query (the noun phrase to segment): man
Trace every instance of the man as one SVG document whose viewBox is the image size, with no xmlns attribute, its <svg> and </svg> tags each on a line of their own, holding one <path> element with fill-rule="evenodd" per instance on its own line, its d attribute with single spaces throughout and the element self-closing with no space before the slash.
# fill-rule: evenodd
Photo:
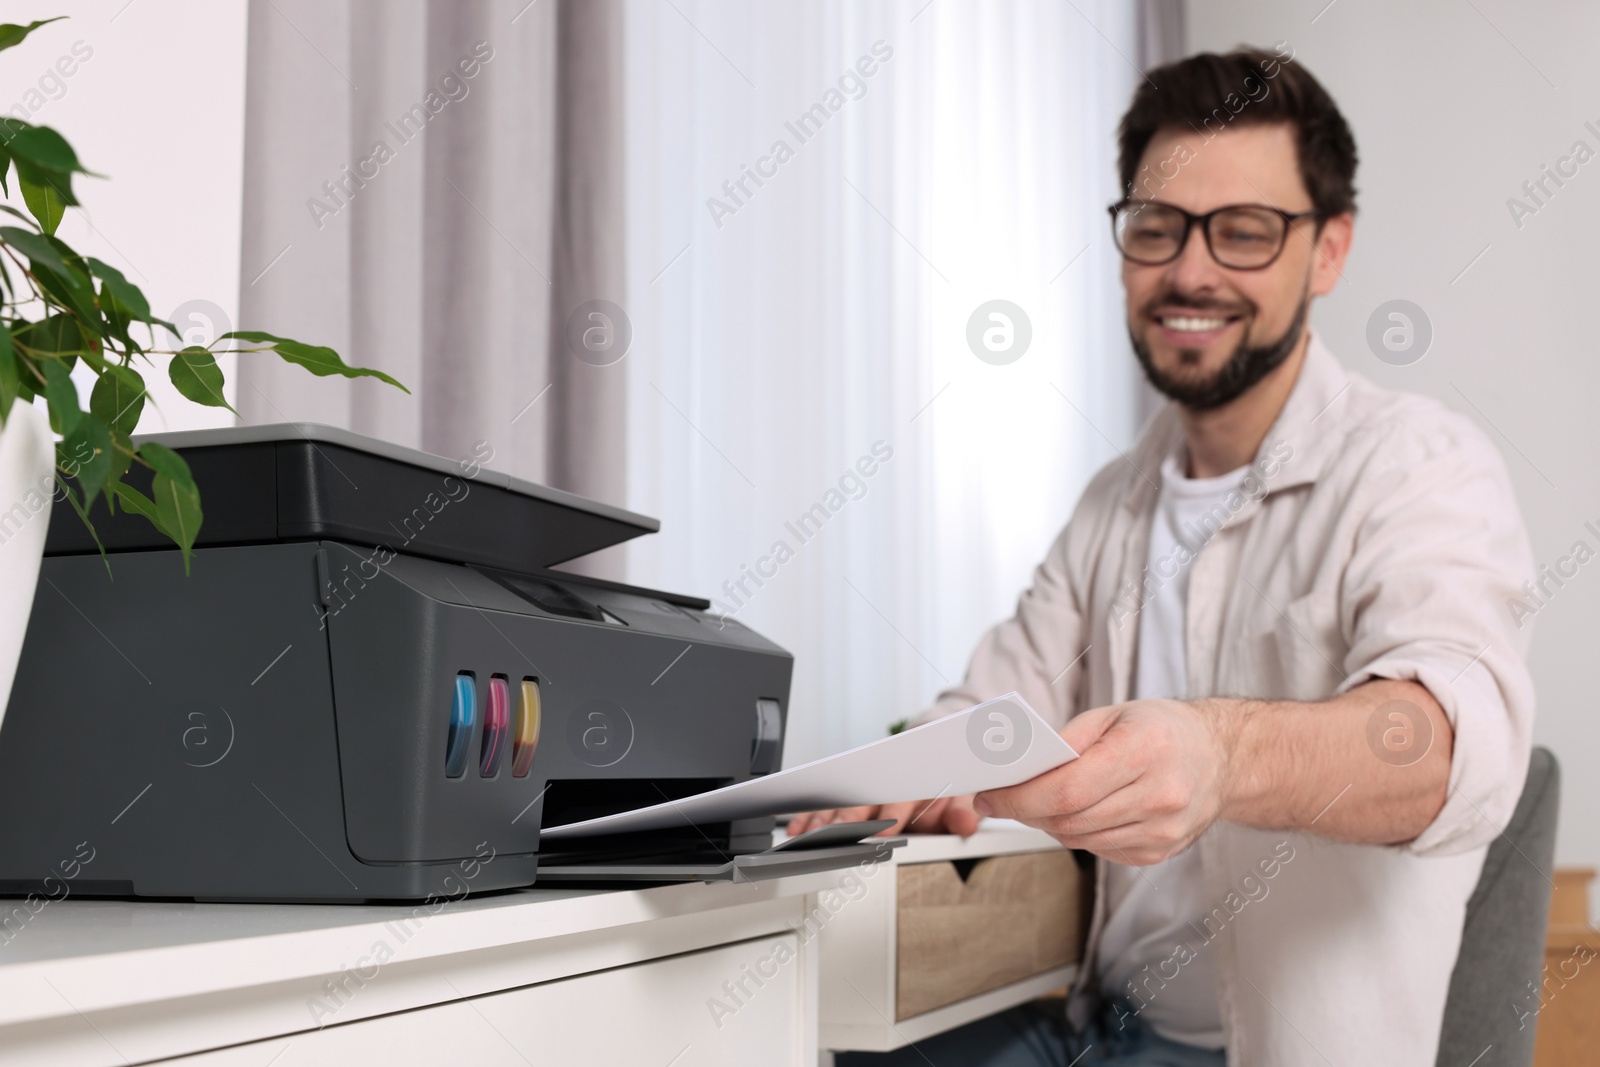
<svg viewBox="0 0 1600 1067">
<path fill-rule="evenodd" d="M 972 833 L 981 814 L 1019 819 L 1098 857 L 1096 901 L 1084 957 L 1089 964 L 1062 1021 L 1034 1007 L 1006 1013 L 885 1057 L 845 1056 L 840 1063 L 1035 1064 L 1432 1065 L 1464 915 L 1489 843 L 1509 820 L 1527 770 L 1533 702 L 1522 633 L 1502 607 L 1533 571 L 1526 538 L 1501 459 L 1475 426 L 1431 400 L 1383 390 L 1343 368 L 1306 327 L 1309 303 L 1335 287 L 1353 239 L 1355 143 L 1333 100 L 1291 56 L 1245 51 L 1191 57 L 1150 74 L 1120 125 L 1120 170 L 1127 197 L 1112 209 L 1132 344 L 1150 382 L 1170 399 L 1130 452 L 1098 473 L 1010 618 L 981 639 L 963 683 L 942 694 L 927 719 L 1016 689 L 1060 730 L 1081 758 L 1020 786 L 969 797 L 797 816 L 791 834 L 830 820 L 893 816 L 912 831 Z"/>
</svg>

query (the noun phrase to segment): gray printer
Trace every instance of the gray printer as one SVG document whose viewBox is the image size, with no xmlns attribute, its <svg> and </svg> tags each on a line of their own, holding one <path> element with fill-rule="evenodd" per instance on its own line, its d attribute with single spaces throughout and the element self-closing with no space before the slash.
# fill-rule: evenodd
<svg viewBox="0 0 1600 1067">
<path fill-rule="evenodd" d="M 283 425 L 161 435 L 186 458 L 204 495 L 205 518 L 187 576 L 180 552 L 142 518 L 96 505 L 92 517 L 105 554 L 69 507 L 53 508 L 40 580 L 0 741 L 0 893 L 216 900 L 355 901 L 418 899 L 542 883 L 748 879 L 851 865 L 884 846 L 862 839 L 884 823 L 838 828 L 773 851 L 773 818 L 540 845 L 540 829 L 683 797 L 780 768 L 792 656 L 703 600 L 557 572 L 554 565 L 658 529 L 656 520 L 482 469 L 479 458 L 451 461 L 319 425 Z"/>
</svg>

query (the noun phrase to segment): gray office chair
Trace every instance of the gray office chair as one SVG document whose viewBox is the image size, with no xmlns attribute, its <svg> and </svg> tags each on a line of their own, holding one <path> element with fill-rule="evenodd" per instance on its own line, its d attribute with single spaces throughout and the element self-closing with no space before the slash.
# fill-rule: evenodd
<svg viewBox="0 0 1600 1067">
<path fill-rule="evenodd" d="M 1528 1067 L 1533 1061 L 1537 1016 L 1528 1016 L 1519 1029 L 1520 1013 L 1537 1009 L 1537 991 L 1542 971 L 1552 880 L 1554 846 L 1559 804 L 1559 765 L 1550 750 L 1540 747 L 1532 750 L 1525 787 L 1506 831 L 1490 845 L 1482 873 L 1467 907 L 1462 943 L 1449 988 L 1436 1067 Z"/>
</svg>

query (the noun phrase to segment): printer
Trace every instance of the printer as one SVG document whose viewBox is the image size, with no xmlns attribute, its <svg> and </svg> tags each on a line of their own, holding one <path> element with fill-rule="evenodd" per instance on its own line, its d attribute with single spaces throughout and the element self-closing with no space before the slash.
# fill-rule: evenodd
<svg viewBox="0 0 1600 1067">
<path fill-rule="evenodd" d="M 654 519 L 485 469 L 489 448 L 460 461 L 404 449 L 331 427 L 295 424 L 156 435 L 186 459 L 203 494 L 204 519 L 187 572 L 182 553 L 141 517 L 95 503 L 93 536 L 69 507 L 54 507 L 32 613 L 0 740 L 0 895 L 330 902 L 412 900 L 541 884 L 745 880 L 852 865 L 882 850 L 881 823 L 852 824 L 773 846 L 774 818 L 540 843 L 542 829 L 694 795 L 780 768 L 793 658 L 736 620 L 710 612 L 708 601 L 553 570 L 554 565 L 659 529 Z"/>
</svg>

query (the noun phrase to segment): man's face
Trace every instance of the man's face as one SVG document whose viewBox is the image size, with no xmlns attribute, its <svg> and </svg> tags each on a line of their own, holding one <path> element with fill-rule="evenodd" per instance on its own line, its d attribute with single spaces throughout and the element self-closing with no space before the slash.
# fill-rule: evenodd
<svg viewBox="0 0 1600 1067">
<path fill-rule="evenodd" d="M 1270 266 L 1252 271 L 1221 267 L 1209 252 L 1199 226 L 1194 227 L 1177 259 L 1157 267 L 1123 260 L 1130 337 L 1153 385 L 1175 400 L 1195 409 L 1215 408 L 1231 401 L 1280 364 L 1298 342 L 1309 298 L 1332 290 L 1348 248 L 1352 219 L 1347 215 L 1326 219 L 1320 231 L 1312 218 L 1292 222 L 1282 253 Z M 1136 180 L 1135 197 L 1172 204 L 1198 215 L 1228 205 L 1256 203 L 1296 214 L 1314 207 L 1299 172 L 1293 127 L 1284 124 L 1227 127 L 1208 142 L 1192 132 L 1175 128 L 1160 130 L 1146 148 Z"/>
</svg>

